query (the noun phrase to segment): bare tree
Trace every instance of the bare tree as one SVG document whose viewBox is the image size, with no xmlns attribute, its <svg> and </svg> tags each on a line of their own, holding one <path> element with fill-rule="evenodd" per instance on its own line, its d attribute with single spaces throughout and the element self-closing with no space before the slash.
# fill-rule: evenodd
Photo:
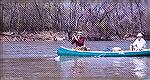
<svg viewBox="0 0 150 80">
<path fill-rule="evenodd" d="M 35 33 L 45 31 L 51 31 L 58 32 L 63 31 L 69 34 L 73 33 L 75 31 L 82 30 L 88 34 L 92 34 L 92 36 L 99 37 L 99 38 L 104 37 L 106 38 L 104 39 L 109 39 L 113 36 L 117 36 L 121 39 L 123 39 L 124 35 L 129 34 L 135 35 L 139 32 L 143 32 L 144 34 L 148 34 L 150 25 L 149 22 L 149 14 L 150 14 L 149 10 L 148 3 L 141 0 L 131 0 L 127 1 L 117 0 L 104 0 L 100 1 L 82 0 L 73 0 L 65 2 L 66 1 L 60 0 L 55 1 L 45 0 L 3 0 L 0 5 L 1 11 L 0 15 L 1 19 L 1 25 L 3 25 L 5 31 L 9 31 L 12 32 L 16 31 L 20 33 L 24 31 Z M 100 36 L 95 36 L 98 34 Z"/>
<path fill-rule="evenodd" d="M 0 34 L 3 30 L 3 14 L 4 6 L 2 2 L 2 0 L 0 0 Z"/>
</svg>

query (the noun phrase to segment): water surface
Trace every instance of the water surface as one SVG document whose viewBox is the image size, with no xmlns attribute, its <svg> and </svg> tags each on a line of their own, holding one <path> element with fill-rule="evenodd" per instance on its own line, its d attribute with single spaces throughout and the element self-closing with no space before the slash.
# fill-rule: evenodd
<svg viewBox="0 0 150 80">
<path fill-rule="evenodd" d="M 72 45 L 67 41 L 59 41 L 55 42 L 51 41 L 47 42 L 42 42 L 38 41 L 40 42 L 2 42 L 2 48 L 0 56 L 1 56 L 0 61 L 0 79 L 3 80 L 92 80 L 143 80 L 149 80 L 150 78 L 150 58 L 148 57 L 113 57 L 115 58 L 109 57 L 102 57 L 98 58 L 92 57 L 62 57 L 59 62 L 53 59 L 57 56 L 56 51 L 60 46 L 64 46 L 70 48 L 74 47 L 74 45 Z M 93 50 L 104 50 L 107 48 L 120 47 L 124 50 L 128 50 L 131 43 L 130 41 L 89 41 L 84 44 Z M 147 48 L 150 48 L 150 42 L 147 42 Z"/>
</svg>

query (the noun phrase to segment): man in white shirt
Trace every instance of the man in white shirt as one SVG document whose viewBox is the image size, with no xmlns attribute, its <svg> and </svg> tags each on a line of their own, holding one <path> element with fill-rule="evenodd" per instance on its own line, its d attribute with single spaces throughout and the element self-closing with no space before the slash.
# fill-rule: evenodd
<svg viewBox="0 0 150 80">
<path fill-rule="evenodd" d="M 140 33 L 138 33 L 137 38 L 134 42 L 132 45 L 131 43 L 130 50 L 135 51 L 141 50 L 145 48 L 146 46 L 146 42 L 142 37 L 144 36 Z"/>
</svg>

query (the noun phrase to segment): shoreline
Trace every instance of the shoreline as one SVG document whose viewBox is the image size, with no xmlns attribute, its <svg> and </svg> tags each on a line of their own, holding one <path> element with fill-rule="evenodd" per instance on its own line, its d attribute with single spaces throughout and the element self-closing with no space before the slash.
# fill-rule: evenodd
<svg viewBox="0 0 150 80">
<path fill-rule="evenodd" d="M 31 33 L 25 32 L 20 34 L 13 32 L 4 32 L 0 34 L 0 40 L 3 41 L 19 41 L 17 42 L 24 41 L 55 41 L 66 40 L 67 39 L 67 35 L 63 32 L 57 32 L 55 33 L 51 31 L 47 32 L 43 32 L 35 33 Z"/>
<path fill-rule="evenodd" d="M 19 41 L 17 42 L 24 41 L 58 41 L 69 40 L 69 35 L 67 33 L 63 32 L 57 32 L 49 31 L 45 31 L 43 32 L 34 33 L 24 32 L 20 33 L 20 34 L 16 32 L 4 32 L 0 34 L 0 41 Z M 118 36 L 114 36 L 109 38 L 108 40 L 104 38 L 99 36 L 100 37 L 98 37 L 94 35 L 92 36 L 85 36 L 86 40 L 89 41 L 133 41 L 137 38 L 135 37 L 124 37 L 123 39 L 119 39 Z"/>
</svg>

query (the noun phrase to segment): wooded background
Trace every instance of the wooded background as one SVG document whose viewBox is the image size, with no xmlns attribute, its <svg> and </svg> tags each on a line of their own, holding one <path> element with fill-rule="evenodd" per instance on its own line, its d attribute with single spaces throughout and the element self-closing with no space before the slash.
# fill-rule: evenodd
<svg viewBox="0 0 150 80">
<path fill-rule="evenodd" d="M 25 32 L 33 33 L 45 31 L 51 31 L 58 32 L 62 31 L 69 34 L 75 31 L 81 30 L 86 34 L 89 39 L 93 37 L 94 36 L 95 41 L 96 40 L 103 39 L 108 40 L 116 36 L 120 39 L 123 39 L 125 35 L 129 36 L 129 37 L 137 35 L 137 33 L 141 32 L 145 35 L 145 39 L 150 40 L 150 0 L 0 0 L 0 31 L 3 32 L 16 32 L 20 33 Z"/>
</svg>

